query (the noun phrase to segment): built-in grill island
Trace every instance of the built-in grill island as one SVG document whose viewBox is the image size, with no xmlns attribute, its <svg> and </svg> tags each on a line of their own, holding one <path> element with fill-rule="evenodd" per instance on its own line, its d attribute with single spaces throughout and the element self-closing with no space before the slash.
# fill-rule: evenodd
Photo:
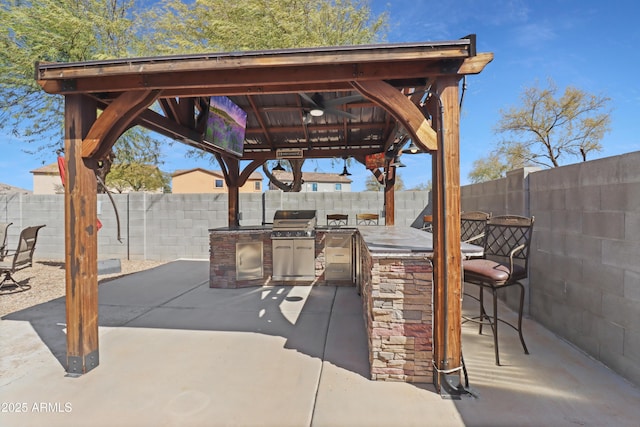
<svg viewBox="0 0 640 427">
<path fill-rule="evenodd" d="M 315 245 L 317 217 L 315 210 L 277 210 L 274 215 L 271 235 L 272 245 L 272 261 L 273 265 L 272 278 L 277 281 L 315 280 Z"/>
<path fill-rule="evenodd" d="M 315 211 L 303 210 L 275 211 L 273 224 L 210 228 L 210 288 L 241 288 L 257 286 L 334 286 L 355 287 L 362 300 L 365 326 L 368 336 L 369 347 L 370 379 L 383 381 L 433 382 L 432 324 L 433 314 L 432 268 L 429 258 L 433 246 L 428 233 L 409 227 L 341 227 L 318 225 Z"/>
</svg>

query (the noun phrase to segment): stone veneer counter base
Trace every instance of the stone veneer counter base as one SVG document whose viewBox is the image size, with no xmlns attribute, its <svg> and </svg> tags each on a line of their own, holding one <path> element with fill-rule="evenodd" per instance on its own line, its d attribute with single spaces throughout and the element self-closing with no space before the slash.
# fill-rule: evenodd
<svg viewBox="0 0 640 427">
<path fill-rule="evenodd" d="M 433 333 L 432 298 L 433 269 L 430 259 L 433 252 L 431 234 L 409 227 L 359 227 L 361 249 L 360 253 L 361 273 L 362 277 L 359 285 L 363 301 L 363 311 L 369 339 L 369 354 L 371 379 L 385 381 L 401 381 L 415 383 L 433 383 L 432 354 Z"/>
</svg>

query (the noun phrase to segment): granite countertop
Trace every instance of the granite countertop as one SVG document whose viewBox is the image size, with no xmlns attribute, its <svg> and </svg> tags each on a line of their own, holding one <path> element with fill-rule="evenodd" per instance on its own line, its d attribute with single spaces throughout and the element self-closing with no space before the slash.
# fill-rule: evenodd
<svg viewBox="0 0 640 427">
<path fill-rule="evenodd" d="M 352 233 L 358 230 L 358 228 L 354 226 L 335 226 L 319 225 L 315 227 L 317 231 L 336 232 L 350 232 Z"/>
<path fill-rule="evenodd" d="M 221 227 L 213 228 L 209 229 L 209 232 L 217 232 L 234 231 L 238 232 L 249 231 L 272 231 L 272 225 L 270 224 L 268 225 L 249 225 L 234 227 Z M 345 232 L 355 232 L 358 228 L 354 226 L 333 226 L 319 225 L 314 228 L 318 231 Z"/>
<path fill-rule="evenodd" d="M 370 252 L 375 254 L 382 253 L 392 253 L 396 254 L 403 253 L 409 254 L 422 253 L 433 254 L 433 237 L 432 233 L 411 227 L 405 226 L 359 226 L 358 230 Z M 478 255 L 482 254 L 482 247 L 465 243 L 461 243 L 461 249 L 463 253 L 470 255 Z"/>
<path fill-rule="evenodd" d="M 319 225 L 315 230 L 327 232 L 350 233 L 358 231 L 370 252 L 374 254 L 388 253 L 399 254 L 433 254 L 433 235 L 428 232 L 408 226 L 381 226 L 377 225 L 352 227 L 348 226 L 339 227 Z M 209 229 L 209 232 L 268 232 L 272 231 L 272 225 L 251 225 L 235 227 L 222 227 Z M 464 254 L 477 256 L 482 254 L 482 247 L 461 242 L 461 249 Z"/>
<path fill-rule="evenodd" d="M 213 228 L 209 229 L 209 232 L 216 232 L 233 231 L 237 232 L 252 231 L 272 231 L 272 225 L 246 225 L 248 226 L 227 227 L 223 227 Z"/>
</svg>

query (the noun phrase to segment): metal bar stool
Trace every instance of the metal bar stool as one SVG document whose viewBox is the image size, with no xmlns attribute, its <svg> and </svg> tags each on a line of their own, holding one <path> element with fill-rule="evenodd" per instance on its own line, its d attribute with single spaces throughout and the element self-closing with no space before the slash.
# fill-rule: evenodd
<svg viewBox="0 0 640 427">
<path fill-rule="evenodd" d="M 346 214 L 327 214 L 326 219 L 327 217 L 327 225 L 330 226 L 346 226 L 348 223 L 348 215 Z"/>
<path fill-rule="evenodd" d="M 377 214 L 368 213 L 364 213 L 362 214 L 356 214 L 356 221 L 357 225 L 378 225 L 379 223 L 379 215 Z"/>
<path fill-rule="evenodd" d="M 525 288 L 520 281 L 528 277 L 528 263 L 534 219 L 515 215 L 507 215 L 490 218 L 487 222 L 483 239 L 484 252 L 483 257 L 463 261 L 464 282 L 479 286 L 479 293 L 480 313 L 478 317 L 466 318 L 462 322 L 471 321 L 479 324 L 479 333 L 481 334 L 483 325 L 488 324 L 492 329 L 494 341 L 495 359 L 496 365 L 500 365 L 498 342 L 498 323 L 502 322 L 517 331 L 525 354 L 529 354 L 522 333 L 522 320 Z M 520 299 L 517 326 L 498 317 L 497 304 L 497 291 L 515 285 L 520 288 Z M 491 290 L 493 298 L 493 308 L 492 315 L 487 314 L 484 307 L 483 294 L 485 289 Z"/>
</svg>

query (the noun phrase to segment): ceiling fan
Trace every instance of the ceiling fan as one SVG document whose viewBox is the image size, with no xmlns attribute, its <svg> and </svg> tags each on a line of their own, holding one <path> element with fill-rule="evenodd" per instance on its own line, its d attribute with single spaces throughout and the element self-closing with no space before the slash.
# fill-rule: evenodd
<svg viewBox="0 0 640 427">
<path fill-rule="evenodd" d="M 331 114 L 337 116 L 353 119 L 357 119 L 358 117 L 351 113 L 335 108 L 335 107 L 353 102 L 360 101 L 364 99 L 361 94 L 351 95 L 328 100 L 325 100 L 321 94 L 316 92 L 311 96 L 305 93 L 299 92 L 300 97 L 310 105 L 303 108 L 308 111 L 309 115 L 315 117 L 319 117 L 325 114 Z"/>
</svg>

